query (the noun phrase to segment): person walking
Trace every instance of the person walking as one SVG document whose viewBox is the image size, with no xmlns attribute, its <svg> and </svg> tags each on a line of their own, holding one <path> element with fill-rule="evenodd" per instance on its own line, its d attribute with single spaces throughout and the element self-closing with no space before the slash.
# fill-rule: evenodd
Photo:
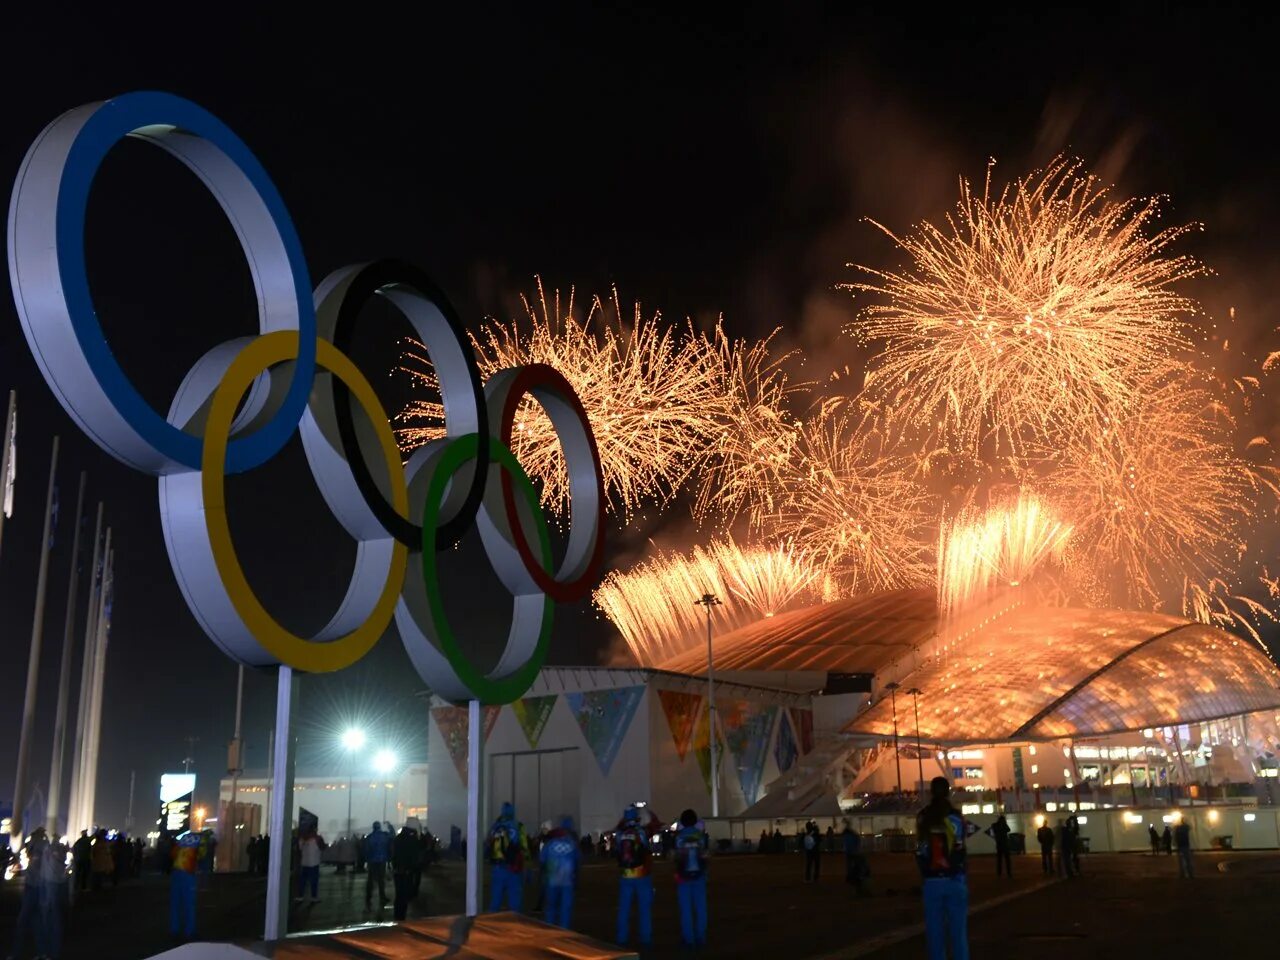
<svg viewBox="0 0 1280 960">
<path fill-rule="evenodd" d="M 1053 851 L 1055 839 L 1054 829 L 1044 822 L 1037 831 L 1036 837 L 1041 849 L 1042 861 L 1042 874 L 1049 876 L 1054 875 L 1054 862 Z"/>
<path fill-rule="evenodd" d="M 572 911 L 581 857 L 581 847 L 573 832 L 573 819 L 566 816 L 561 820 L 560 825 L 549 832 L 539 851 L 539 858 L 542 868 L 545 897 L 543 917 L 546 922 L 567 929 L 571 926 Z"/>
<path fill-rule="evenodd" d="M 398 921 L 406 919 L 408 903 L 416 896 L 414 884 L 415 872 L 420 870 L 422 851 L 421 844 L 416 830 L 406 824 L 396 836 L 392 846 L 391 861 L 392 865 L 395 897 L 393 911 L 394 919 Z"/>
<path fill-rule="evenodd" d="M 500 815 L 490 829 L 487 846 L 488 858 L 491 868 L 490 913 L 503 909 L 504 901 L 507 909 L 518 913 L 522 909 L 524 874 L 530 855 L 528 840 L 524 825 L 516 819 L 513 805 L 508 801 L 502 806 Z"/>
<path fill-rule="evenodd" d="M 1068 821 L 1059 818 L 1057 832 L 1059 853 L 1058 858 L 1058 864 L 1061 874 L 1067 878 L 1072 878 L 1074 874 L 1074 863 L 1072 855 L 1073 839 Z"/>
<path fill-rule="evenodd" d="M 675 836 L 675 870 L 680 917 L 682 945 L 688 948 L 702 948 L 707 943 L 707 875 L 708 839 L 704 827 L 693 809 L 685 809 L 680 816 L 680 829 Z"/>
<path fill-rule="evenodd" d="M 966 841 L 970 826 L 950 802 L 951 784 L 943 777 L 935 777 L 930 784 L 930 802 L 917 816 L 917 861 L 922 877 L 926 940 L 929 960 L 946 960 L 949 946 L 951 960 L 968 960 L 967 918 L 968 904 Z"/>
<path fill-rule="evenodd" d="M 995 822 L 984 831 L 995 841 L 996 851 L 997 876 L 1007 875 L 1012 880 L 1012 865 L 1010 843 L 1009 837 L 1011 829 L 1004 815 L 1002 813 Z"/>
<path fill-rule="evenodd" d="M 92 843 L 87 830 L 82 830 L 72 849 L 75 888 L 77 892 L 85 892 L 89 889 L 91 873 L 91 861 Z"/>
<path fill-rule="evenodd" d="M 170 929 L 173 936 L 194 940 L 196 928 L 196 894 L 198 862 L 201 839 L 198 833 L 187 831 L 175 838 L 171 851 L 170 894 Z"/>
<path fill-rule="evenodd" d="M 27 857 L 27 866 L 23 874 L 23 889 L 21 903 L 15 924 L 14 937 L 9 956 L 16 959 L 23 956 L 27 938 L 34 940 L 37 957 L 49 956 L 54 948 L 49 941 L 51 925 L 46 918 L 46 906 L 51 903 L 52 895 L 48 889 L 52 881 L 50 863 L 54 858 L 50 853 L 51 847 L 44 827 L 37 827 L 31 834 L 23 848 Z"/>
<path fill-rule="evenodd" d="M 1161 839 L 1153 824 L 1148 824 L 1149 839 L 1152 855 L 1158 855 L 1160 851 Z"/>
<path fill-rule="evenodd" d="M 379 909 L 384 908 L 390 901 L 386 894 L 386 872 L 390 854 L 391 839 L 389 834 L 382 830 L 382 823 L 375 821 L 372 825 L 372 831 L 365 839 L 365 852 L 368 868 L 366 878 L 366 910 L 372 908 L 373 887 L 377 885 L 380 903 Z"/>
<path fill-rule="evenodd" d="M 1193 874 L 1191 840 L 1191 829 L 1187 819 L 1181 818 L 1178 823 L 1173 833 L 1178 859 L 1179 877 L 1192 878 Z"/>
<path fill-rule="evenodd" d="M 821 850 L 820 834 L 817 825 L 811 822 L 807 827 L 802 840 L 805 860 L 805 882 L 818 882 L 820 876 Z"/>
<path fill-rule="evenodd" d="M 866 862 L 861 850 L 861 837 L 852 827 L 847 818 L 844 822 L 844 828 L 841 835 L 846 867 L 846 882 L 854 887 L 859 896 L 865 895 Z"/>
<path fill-rule="evenodd" d="M 614 833 L 614 855 L 620 870 L 620 886 L 617 922 L 617 944 L 625 947 L 630 939 L 630 917 L 632 900 L 636 901 L 638 942 L 642 948 L 648 948 L 652 941 L 651 907 L 653 898 L 653 888 L 650 873 L 652 855 L 648 836 L 640 823 L 640 811 L 633 806 L 624 811 L 622 822 Z"/>
<path fill-rule="evenodd" d="M 310 830 L 299 839 L 299 881 L 297 902 L 303 902 L 308 886 L 310 890 L 310 899 L 313 904 L 319 902 L 318 891 L 319 874 L 323 851 L 327 845 L 324 840 L 315 830 Z"/>
</svg>

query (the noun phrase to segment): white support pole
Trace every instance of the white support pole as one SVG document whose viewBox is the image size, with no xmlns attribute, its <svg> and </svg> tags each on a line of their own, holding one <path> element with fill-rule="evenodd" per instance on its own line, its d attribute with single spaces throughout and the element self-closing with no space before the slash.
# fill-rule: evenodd
<svg viewBox="0 0 1280 960">
<path fill-rule="evenodd" d="M 468 794 L 466 848 L 466 916 L 472 917 L 478 916 L 481 885 L 481 857 L 482 849 L 481 826 L 481 774 L 483 731 L 480 701 L 472 699 L 468 706 L 468 769 L 467 784 Z"/>
<path fill-rule="evenodd" d="M 94 660 L 95 619 L 100 585 L 97 579 L 98 566 L 101 555 L 101 537 L 105 505 L 99 501 L 95 527 L 89 592 L 87 600 L 86 620 L 79 696 L 72 761 L 72 771 L 70 785 L 68 819 L 68 834 L 74 837 L 81 830 L 87 829 L 92 825 L 83 821 L 81 801 L 83 786 L 84 737 L 87 726 Z"/>
<path fill-rule="evenodd" d="M 51 527 L 59 438 L 53 437 L 43 534 L 37 580 L 31 640 L 12 806 L 10 844 L 15 853 L 20 847 L 26 832 L 42 824 L 24 824 L 24 809 L 27 801 L 31 740 L 34 733 L 36 700 L 39 678 Z"/>
<path fill-rule="evenodd" d="M 230 800 L 225 820 L 229 826 L 223 841 L 223 847 L 227 852 L 229 869 L 236 872 L 240 866 L 240 840 L 237 830 L 238 823 L 237 806 L 238 779 L 243 771 L 241 728 L 244 675 L 244 665 L 239 664 L 238 671 L 234 736 L 232 743 L 228 765 L 231 778 Z M 224 821 L 220 819 L 220 827 L 224 826 Z"/>
<path fill-rule="evenodd" d="M 12 431 L 14 430 L 14 419 L 16 411 L 16 390 L 11 390 L 9 394 L 8 411 L 6 416 L 3 443 L 3 450 L 0 454 L 0 534 L 2 534 L 5 517 L 3 504 L 7 491 L 8 480 L 10 469 L 10 451 Z"/>
<path fill-rule="evenodd" d="M 62 801 L 62 788 L 66 754 L 66 728 L 72 659 L 74 654 L 77 592 L 79 577 L 80 532 L 87 476 L 82 470 L 79 482 L 64 624 L 64 633 L 60 667 L 58 692 L 51 760 L 47 816 L 47 828 L 50 836 L 57 836 L 60 825 L 66 827 L 67 823 L 59 820 Z"/>
<path fill-rule="evenodd" d="M 96 810 L 96 781 L 99 757 L 103 690 L 109 626 L 105 611 L 113 569 L 112 529 L 108 526 L 104 542 L 102 583 L 98 592 L 98 603 L 95 615 L 94 661 L 85 739 L 85 758 L 81 782 L 81 815 L 87 828 L 94 825 Z"/>
<path fill-rule="evenodd" d="M 268 883 L 264 929 L 264 941 L 281 940 L 287 932 L 290 895 L 291 840 L 293 813 L 294 743 L 292 732 L 292 707 L 297 698 L 298 682 L 291 667 L 281 665 L 278 670 L 275 728 L 273 732 L 272 789 L 268 814 L 268 831 L 270 839 L 268 854 Z"/>
</svg>

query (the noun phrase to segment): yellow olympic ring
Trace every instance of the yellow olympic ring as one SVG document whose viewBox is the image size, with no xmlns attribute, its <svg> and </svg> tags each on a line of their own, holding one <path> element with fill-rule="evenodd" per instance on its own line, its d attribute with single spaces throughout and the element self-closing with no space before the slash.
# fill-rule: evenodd
<svg viewBox="0 0 1280 960">
<path fill-rule="evenodd" d="M 361 659 L 374 646 L 392 620 L 405 576 L 409 549 L 394 540 L 387 582 L 366 621 L 343 637 L 325 642 L 310 641 L 283 628 L 262 605 L 246 579 L 231 538 L 225 502 L 224 467 L 232 424 L 239 402 L 254 380 L 273 365 L 299 357 L 299 332 L 281 331 L 262 335 L 248 344 L 232 361 L 213 396 L 203 441 L 201 480 L 207 530 L 213 558 L 230 601 L 256 640 L 281 662 L 309 672 L 327 672 L 342 669 Z M 364 409 L 375 430 L 387 466 L 391 504 L 401 516 L 408 517 L 408 493 L 399 451 L 387 416 L 371 385 L 351 360 L 329 342 L 318 339 L 316 364 L 341 379 Z"/>
</svg>

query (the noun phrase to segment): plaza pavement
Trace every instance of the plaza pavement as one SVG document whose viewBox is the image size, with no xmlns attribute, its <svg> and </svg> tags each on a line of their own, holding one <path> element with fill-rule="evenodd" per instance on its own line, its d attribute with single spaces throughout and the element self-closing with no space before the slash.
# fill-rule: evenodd
<svg viewBox="0 0 1280 960">
<path fill-rule="evenodd" d="M 1014 882 L 993 877 L 993 859 L 973 859 L 971 938 L 975 958 L 1035 958 L 1160 956 L 1164 960 L 1212 954 L 1230 958 L 1275 941 L 1273 912 L 1280 881 L 1280 855 L 1239 853 L 1198 855 L 1199 876 L 1189 882 L 1177 879 L 1175 858 L 1132 855 L 1094 855 L 1085 858 L 1083 878 L 1044 884 L 1036 857 L 1018 857 Z M 728 857 L 714 861 L 711 879 L 711 942 L 707 958 L 763 957 L 894 960 L 924 956 L 917 878 L 909 855 L 872 856 L 872 896 L 859 899 L 843 881 L 841 857 L 825 855 L 820 883 L 804 884 L 802 859 L 796 855 Z M 154 874 L 84 898 L 74 909 L 68 928 L 64 960 L 138 960 L 168 948 L 166 880 Z M 199 897 L 199 928 L 202 939 L 251 940 L 261 931 L 265 879 L 220 874 Z M 389 909 L 365 912 L 362 877 L 339 876 L 326 867 L 321 880 L 321 903 L 295 908 L 290 931 L 318 930 L 391 918 Z M 574 927 L 602 939 L 613 939 L 617 872 L 609 862 L 593 862 L 583 868 Z M 464 878 L 458 863 L 441 863 L 430 868 L 409 916 L 460 912 Z M 659 862 L 655 871 L 655 960 L 681 956 L 674 884 L 669 864 Z M 11 883 L 0 894 L 0 948 L 8 949 L 20 891 Z M 526 908 L 536 905 L 536 891 L 530 890 Z"/>
</svg>

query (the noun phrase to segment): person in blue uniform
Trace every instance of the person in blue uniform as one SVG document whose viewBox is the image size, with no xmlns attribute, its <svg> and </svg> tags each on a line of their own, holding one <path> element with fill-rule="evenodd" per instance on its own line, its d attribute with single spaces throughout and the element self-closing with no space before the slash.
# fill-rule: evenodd
<svg viewBox="0 0 1280 960">
<path fill-rule="evenodd" d="M 566 929 L 570 928 L 574 896 L 581 856 L 578 840 L 574 834 L 572 818 L 565 817 L 558 826 L 548 834 L 540 849 L 539 856 L 543 869 L 543 881 L 545 885 L 544 919 L 548 922 Z"/>
<path fill-rule="evenodd" d="M 615 831 L 613 849 L 620 871 L 620 891 L 617 930 L 617 943 L 624 946 L 630 941 L 630 916 L 632 900 L 636 902 L 638 939 L 641 947 L 648 947 L 652 940 L 651 907 L 653 896 L 652 880 L 650 873 L 652 854 L 649 838 L 640 820 L 640 811 L 634 805 L 625 811 L 622 822 Z"/>
<path fill-rule="evenodd" d="M 523 824 L 516 820 L 513 804 L 508 802 L 503 804 L 499 818 L 495 821 L 489 833 L 487 845 L 487 853 L 491 869 L 490 912 L 496 912 L 502 909 L 505 899 L 507 909 L 518 912 L 522 909 L 523 884 L 525 867 L 529 857 L 528 839 Z"/>
<path fill-rule="evenodd" d="M 682 944 L 687 947 L 705 947 L 707 935 L 707 858 L 708 846 L 706 832 L 695 811 L 687 808 L 680 816 L 680 829 L 674 838 L 674 862 L 680 915 Z"/>
<path fill-rule="evenodd" d="M 170 902 L 170 928 L 174 937 L 184 936 L 188 940 L 194 939 L 196 923 L 196 877 L 202 839 L 199 833 L 188 831 L 176 838 L 171 849 Z"/>
<path fill-rule="evenodd" d="M 930 784 L 931 802 L 917 815 L 917 861 L 921 874 L 925 916 L 926 943 L 929 960 L 946 960 L 949 946 L 951 960 L 968 960 L 967 918 L 968 904 L 966 843 L 970 826 L 950 802 L 950 783 L 943 777 L 935 777 Z"/>
</svg>

